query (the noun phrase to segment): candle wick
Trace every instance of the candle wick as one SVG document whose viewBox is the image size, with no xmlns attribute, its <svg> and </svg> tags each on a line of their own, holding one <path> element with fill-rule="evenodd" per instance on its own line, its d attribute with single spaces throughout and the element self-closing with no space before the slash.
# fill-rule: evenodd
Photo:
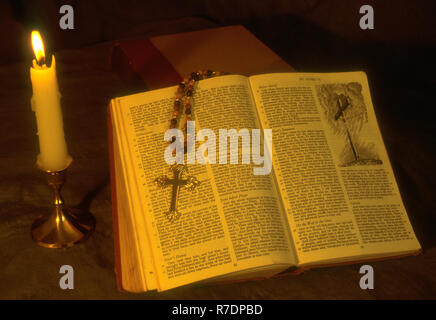
<svg viewBox="0 0 436 320">
<path fill-rule="evenodd" d="M 43 67 L 45 63 L 45 57 L 42 57 L 38 62 L 37 60 L 37 64 L 41 67 Z"/>
</svg>

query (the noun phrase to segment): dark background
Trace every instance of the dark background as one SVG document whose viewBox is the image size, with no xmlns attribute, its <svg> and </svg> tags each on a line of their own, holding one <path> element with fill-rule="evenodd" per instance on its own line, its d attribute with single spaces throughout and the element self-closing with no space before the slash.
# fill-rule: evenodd
<svg viewBox="0 0 436 320">
<path fill-rule="evenodd" d="M 107 66 L 107 55 L 101 56 L 97 64 L 92 55 L 100 45 L 115 40 L 140 36 L 153 36 L 237 24 L 243 25 L 298 71 L 313 72 L 361 70 L 367 72 L 377 117 L 410 219 L 424 250 L 424 257 L 409 274 L 406 267 L 402 273 L 408 284 L 419 278 L 420 287 L 409 289 L 392 284 L 387 291 L 357 294 L 346 291 L 337 295 L 327 288 L 321 295 L 306 287 L 320 280 L 317 274 L 333 287 L 341 273 L 355 272 L 357 267 L 336 271 L 312 271 L 315 275 L 305 280 L 304 275 L 298 277 L 299 294 L 289 290 L 274 291 L 273 283 L 269 292 L 257 291 L 255 285 L 247 284 L 247 294 L 231 295 L 225 286 L 219 287 L 217 295 L 204 296 L 184 290 L 162 297 L 185 298 L 219 297 L 236 298 L 393 298 L 436 298 L 436 264 L 434 250 L 436 244 L 435 129 L 434 125 L 436 57 L 436 1 L 346 1 L 340 0 L 270 1 L 237 0 L 167 1 L 98 0 L 92 1 L 0 0 L 0 155 L 0 238 L 0 262 L 4 267 L 0 272 L 0 279 L 7 293 L 0 291 L 0 298 L 57 298 L 55 283 L 52 293 L 10 279 L 17 276 L 13 262 L 19 251 L 29 248 L 28 237 L 15 239 L 13 235 L 26 232 L 34 216 L 29 214 L 47 202 L 45 197 L 50 197 L 43 180 L 32 166 L 37 149 L 37 141 L 27 138 L 34 135 L 33 115 L 28 106 L 31 93 L 27 71 L 33 54 L 30 48 L 30 30 L 37 29 L 43 34 L 48 52 L 60 52 L 59 72 L 64 73 L 59 79 L 65 105 L 77 105 L 85 92 L 97 97 L 89 100 L 95 105 L 95 110 L 67 111 L 64 115 L 67 140 L 72 154 L 76 151 L 76 164 L 71 169 L 77 178 L 71 177 L 71 189 L 85 188 L 86 196 L 66 192 L 66 197 L 89 207 L 94 198 L 109 198 L 105 104 L 121 91 L 122 84 L 114 77 L 99 76 Z M 59 7 L 69 3 L 75 10 L 75 30 L 60 30 L 59 25 Z M 375 15 L 375 30 L 361 30 L 359 26 L 359 7 L 365 4 L 372 4 Z M 105 248 L 98 247 L 98 235 L 112 237 L 110 214 L 105 208 L 104 216 L 108 219 L 98 225 L 94 249 L 112 253 L 112 242 Z M 21 257 L 24 264 L 31 259 L 51 258 L 45 249 L 38 248 Z M 86 177 L 79 177 L 85 169 L 80 167 L 80 160 L 86 161 L 96 169 Z M 109 270 L 113 265 L 113 257 L 104 256 L 97 262 Z M 79 67 L 67 64 L 82 53 L 83 64 Z M 79 91 L 80 81 L 92 84 L 92 89 Z M 401 269 L 401 264 L 381 265 L 392 271 Z M 92 297 L 124 297 L 93 292 Z M 96 150 L 84 149 L 82 142 L 96 145 Z M 83 117 L 93 117 L 93 125 L 86 125 Z M 34 272 L 30 280 L 38 281 L 38 273 Z M 72 249 L 69 256 L 84 254 Z M 10 245 L 22 240 L 21 248 Z M 73 297 L 86 297 L 86 292 L 81 293 Z M 46 269 L 36 266 L 40 273 Z M 107 288 L 114 290 L 114 282 Z M 107 277 L 115 277 L 110 272 Z"/>
<path fill-rule="evenodd" d="M 30 30 L 39 29 L 44 36 L 48 51 L 57 51 L 67 48 L 80 48 L 103 42 L 142 35 L 151 36 L 181 32 L 234 24 L 242 24 L 276 52 L 298 71 L 311 72 L 350 70 L 365 70 L 376 85 L 373 89 L 375 104 L 389 112 L 389 121 L 402 122 L 401 126 L 418 128 L 424 135 L 422 139 L 431 140 L 433 101 L 432 97 L 435 81 L 436 1 L 378 1 L 306 0 L 294 1 L 284 0 L 262 1 L 238 0 L 234 1 L 210 0 L 176 2 L 167 0 L 153 1 L 114 0 L 75 1 L 60 0 L 0 0 L 0 64 L 29 60 L 32 53 L 29 46 Z M 60 30 L 59 25 L 59 8 L 65 4 L 71 4 L 75 10 L 75 30 Z M 358 23 L 360 18 L 359 9 L 362 4 L 372 4 L 375 14 L 375 30 L 361 30 Z"/>
</svg>

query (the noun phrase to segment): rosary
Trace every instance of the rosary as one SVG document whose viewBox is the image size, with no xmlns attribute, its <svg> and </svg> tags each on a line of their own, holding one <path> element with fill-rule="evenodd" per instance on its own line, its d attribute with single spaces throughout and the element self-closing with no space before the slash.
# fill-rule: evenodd
<svg viewBox="0 0 436 320">
<path fill-rule="evenodd" d="M 216 72 L 209 70 L 199 70 L 201 71 L 191 73 L 189 77 L 184 78 L 178 87 L 175 95 L 174 108 L 170 122 L 170 129 L 176 128 L 177 126 L 179 116 L 184 106 L 185 122 L 183 129 L 184 137 L 184 145 L 185 153 L 186 155 L 187 141 L 186 137 L 187 133 L 187 122 L 192 120 L 192 106 L 191 99 L 194 93 L 194 86 L 196 81 L 222 75 L 229 74 L 227 73 Z M 173 179 L 163 175 L 157 178 L 154 181 L 156 185 L 162 188 L 172 185 L 172 197 L 169 211 L 164 213 L 170 222 L 179 219 L 180 213 L 177 209 L 177 202 L 179 191 L 182 186 L 190 191 L 196 190 L 196 188 L 200 185 L 200 181 L 195 177 L 188 174 L 187 166 L 175 163 L 169 167 L 173 175 Z M 176 141 L 174 137 L 172 142 Z"/>
</svg>

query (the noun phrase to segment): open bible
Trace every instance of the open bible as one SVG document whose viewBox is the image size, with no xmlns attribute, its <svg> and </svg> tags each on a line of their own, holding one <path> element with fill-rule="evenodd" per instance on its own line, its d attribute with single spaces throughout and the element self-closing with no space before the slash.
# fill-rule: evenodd
<svg viewBox="0 0 436 320">
<path fill-rule="evenodd" d="M 272 142 L 269 148 L 273 167 L 268 174 L 253 174 L 256 163 L 242 163 L 241 140 L 237 163 L 213 161 L 185 165 L 189 173 L 201 182 L 193 193 L 181 187 L 176 204 L 181 217 L 170 222 L 165 214 L 172 204 L 173 187 L 159 188 L 154 180 L 161 175 L 173 176 L 163 154 L 169 143 L 163 139 L 172 115 L 176 86 L 113 99 L 109 105 L 112 175 L 112 186 L 115 233 L 116 271 L 120 289 L 133 292 L 168 289 L 196 282 L 221 281 L 269 277 L 288 271 L 335 264 L 397 257 L 419 253 L 421 248 L 407 216 L 375 117 L 366 76 L 363 72 L 321 74 L 305 73 L 281 73 L 250 76 L 229 75 L 198 81 L 193 98 L 193 116 L 197 131 L 206 128 L 218 134 L 220 129 L 272 130 Z M 194 142 L 198 155 L 204 142 L 199 140 Z M 261 146 L 268 141 L 262 137 Z"/>
</svg>

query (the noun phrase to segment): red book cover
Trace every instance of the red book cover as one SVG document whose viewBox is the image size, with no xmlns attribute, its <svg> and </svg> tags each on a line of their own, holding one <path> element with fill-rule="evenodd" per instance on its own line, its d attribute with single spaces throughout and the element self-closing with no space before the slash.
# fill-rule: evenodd
<svg viewBox="0 0 436 320">
<path fill-rule="evenodd" d="M 116 43 L 112 49 L 110 57 L 110 63 L 114 72 L 118 74 L 123 81 L 129 84 L 136 85 L 140 83 L 144 83 L 147 89 L 151 90 L 174 85 L 178 83 L 182 78 L 173 67 L 170 62 L 166 59 L 152 43 L 149 39 L 142 39 L 138 40 L 133 40 L 120 43 Z"/>
<path fill-rule="evenodd" d="M 242 26 L 225 27 L 149 38 L 144 38 L 122 41 L 115 44 L 110 54 L 109 62 L 114 72 L 126 83 L 135 87 L 139 84 L 151 90 L 175 85 L 185 76 L 202 69 L 209 69 L 214 71 L 229 72 L 235 74 L 250 75 L 277 72 L 294 72 L 293 68 Z"/>
</svg>

